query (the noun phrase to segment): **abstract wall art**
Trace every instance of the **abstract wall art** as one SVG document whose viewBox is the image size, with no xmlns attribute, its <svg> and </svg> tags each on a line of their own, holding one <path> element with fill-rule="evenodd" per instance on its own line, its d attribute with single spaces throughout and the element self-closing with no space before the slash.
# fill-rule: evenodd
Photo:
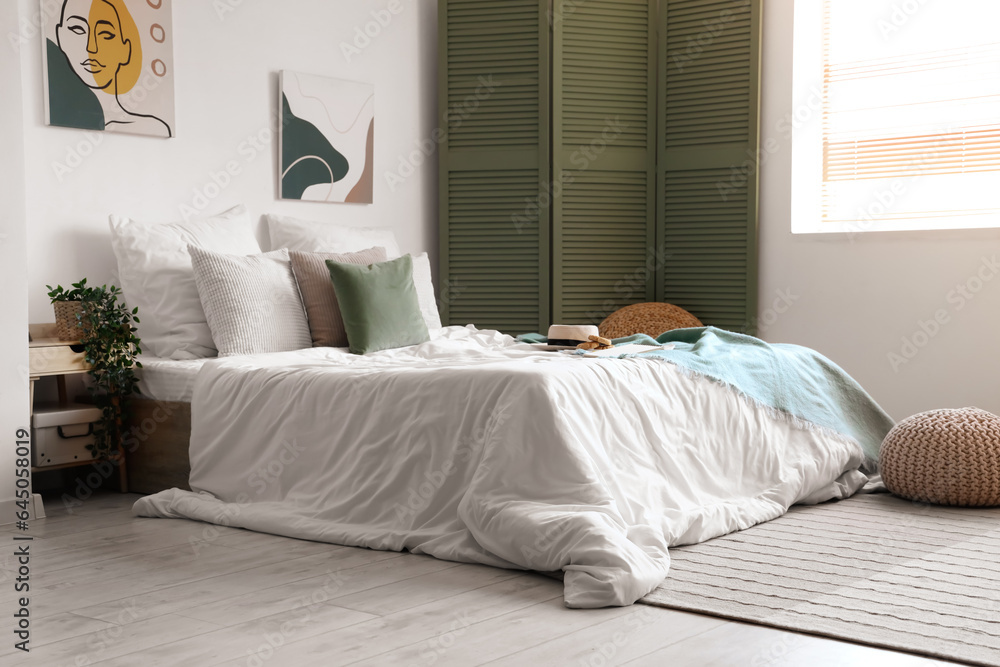
<svg viewBox="0 0 1000 667">
<path fill-rule="evenodd" d="M 173 65 L 172 0 L 41 0 L 44 36 L 43 67 L 46 121 L 48 125 L 164 137 L 174 137 L 174 72 Z"/>
<path fill-rule="evenodd" d="M 282 70 L 280 79 L 279 186 L 279 198 L 295 200 L 346 203 L 373 203 L 374 105 L 374 89 L 372 85 Z"/>
</svg>

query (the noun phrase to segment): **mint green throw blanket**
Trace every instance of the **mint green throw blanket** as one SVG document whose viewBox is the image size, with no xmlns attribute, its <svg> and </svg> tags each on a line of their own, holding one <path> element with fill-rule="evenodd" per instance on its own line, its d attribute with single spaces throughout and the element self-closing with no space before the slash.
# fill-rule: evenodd
<svg viewBox="0 0 1000 667">
<path fill-rule="evenodd" d="M 860 444 L 866 456 L 866 470 L 875 471 L 882 441 L 895 422 L 852 377 L 829 359 L 809 348 L 788 344 L 770 344 L 756 338 L 711 327 L 671 330 L 654 339 L 642 334 L 613 341 L 616 345 L 625 343 L 656 345 L 674 343 L 674 349 L 652 351 L 633 356 L 654 357 L 731 386 L 754 401 L 808 422 L 827 428 L 849 437 Z M 545 342 L 545 337 L 535 334 L 518 337 L 525 342 Z"/>
</svg>

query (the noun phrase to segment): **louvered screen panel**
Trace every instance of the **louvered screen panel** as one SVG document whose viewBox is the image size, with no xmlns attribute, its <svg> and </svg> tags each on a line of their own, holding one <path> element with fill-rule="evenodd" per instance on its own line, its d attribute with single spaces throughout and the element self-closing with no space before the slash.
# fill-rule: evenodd
<svg viewBox="0 0 1000 667">
<path fill-rule="evenodd" d="M 491 328 L 515 334 L 538 330 L 538 298 L 544 283 L 538 259 L 539 217 L 536 210 L 525 212 L 525 202 L 537 194 L 538 172 L 529 170 L 505 171 L 488 170 L 451 173 L 449 180 L 448 207 L 450 211 L 448 245 L 450 264 L 449 281 L 441 298 L 449 301 L 450 319 L 454 324 L 474 323 L 480 328 Z M 518 216 L 517 229 L 511 225 L 511 214 Z"/>
<path fill-rule="evenodd" d="M 648 267 L 655 236 L 655 141 L 656 65 L 654 1 L 650 0 L 555 0 L 553 14 L 553 172 L 556 176 L 553 203 L 553 319 L 561 323 L 598 323 L 619 307 L 652 299 L 654 284 Z"/>
<path fill-rule="evenodd" d="M 719 195 L 718 183 L 730 175 L 725 168 L 668 172 L 665 177 L 664 244 L 669 253 L 664 268 L 664 280 L 669 296 L 667 300 L 696 314 L 703 322 L 726 329 L 744 331 L 748 323 L 746 299 L 749 271 L 747 255 L 748 239 L 747 211 L 748 195 L 746 187 L 735 190 L 724 198 Z"/>
<path fill-rule="evenodd" d="M 538 0 L 449 0 L 447 32 L 447 101 L 454 118 L 449 131 L 450 148 L 536 148 L 539 140 L 539 71 L 541 57 L 538 33 L 539 25 Z"/>
<path fill-rule="evenodd" d="M 757 315 L 757 250 L 758 144 L 761 0 L 731 0 L 708 2 L 701 0 L 662 0 L 660 17 L 659 152 L 658 167 L 659 191 L 657 241 L 669 254 L 661 271 L 657 298 L 686 308 L 708 324 L 753 334 Z"/>
<path fill-rule="evenodd" d="M 649 185 L 646 172 L 585 172 L 567 186 L 562 196 L 561 211 L 561 271 L 553 278 L 561 294 L 559 318 L 568 322 L 598 324 L 613 311 L 626 305 L 646 301 L 651 267 L 656 260 L 651 257 L 648 239 L 649 221 L 648 204 Z"/>
<path fill-rule="evenodd" d="M 440 308 L 444 324 L 473 324 L 514 334 L 541 330 L 548 324 L 549 264 L 549 216 L 535 207 L 542 186 L 549 178 L 549 33 L 546 2 L 538 0 L 442 0 L 439 4 L 441 45 L 439 74 L 441 126 L 447 131 L 440 147 L 441 270 L 438 282 Z"/>
</svg>

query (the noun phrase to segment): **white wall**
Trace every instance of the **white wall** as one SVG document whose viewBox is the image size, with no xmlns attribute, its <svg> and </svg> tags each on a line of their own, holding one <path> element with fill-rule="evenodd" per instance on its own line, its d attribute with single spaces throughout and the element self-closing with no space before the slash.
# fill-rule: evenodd
<svg viewBox="0 0 1000 667">
<path fill-rule="evenodd" d="M 231 160 L 239 161 L 242 171 L 205 209 L 209 214 L 243 202 L 255 217 L 270 212 L 348 224 L 394 227 L 403 251 L 432 251 L 436 246 L 437 187 L 436 160 L 430 159 L 392 192 L 383 177 L 430 136 L 436 121 L 436 3 L 432 0 L 217 0 L 213 2 L 174 1 L 177 138 L 168 140 L 49 127 L 44 124 L 40 37 L 27 44 L 23 63 L 28 224 L 28 289 L 31 321 L 53 321 L 44 285 L 67 284 L 85 276 L 96 285 L 111 280 L 115 264 L 109 241 L 107 217 L 112 212 L 148 221 L 181 220 L 181 207 L 197 204 L 196 197 Z M 241 148 L 249 138 L 276 126 L 277 76 L 282 68 L 375 84 L 375 203 L 371 205 L 315 204 L 276 201 L 277 141 L 251 160 Z M 359 27 L 377 35 L 358 53 L 345 56 L 341 44 L 354 45 Z M 19 0 L 24 15 L 38 17 L 38 0 Z M 76 164 L 74 153 L 88 153 L 68 175 L 57 165 Z M 386 10 L 397 3 L 402 9 L 395 16 Z M 384 28 L 371 14 L 381 12 Z"/>
<path fill-rule="evenodd" d="M 24 147 L 21 135 L 22 114 L 20 96 L 16 94 L 20 87 L 20 52 L 5 38 L 0 50 L 0 90 L 16 92 L 0 94 L 0 202 L 0 268 L 0 323 L 0 453 L 0 516 L 0 524 L 14 521 L 13 508 L 10 503 L 14 498 L 15 436 L 17 429 L 28 429 L 27 328 L 27 265 L 25 250 Z M 18 34 L 18 8 L 16 3 L 0 2 L 0 35 Z"/>
<path fill-rule="evenodd" d="M 845 368 L 897 419 L 928 409 L 972 405 L 1000 414 L 1000 354 L 997 349 L 1000 326 L 1000 272 L 983 262 L 1000 258 L 1000 230 L 878 233 L 854 235 L 794 235 L 790 234 L 791 152 L 784 119 L 795 111 L 807 122 L 819 122 L 815 114 L 808 114 L 808 99 L 792 99 L 792 0 L 765 0 L 762 135 L 778 142 L 761 169 L 761 327 L 763 337 L 772 342 L 790 342 L 815 347 Z M 793 304 L 769 311 L 777 297 L 789 293 Z M 969 299 L 956 290 L 960 286 L 980 290 Z M 889 354 L 899 355 L 894 369 Z M 936 315 L 945 324 L 933 326 Z M 991 279 L 979 282 L 979 273 Z M 921 323 L 934 335 L 926 335 Z"/>
</svg>

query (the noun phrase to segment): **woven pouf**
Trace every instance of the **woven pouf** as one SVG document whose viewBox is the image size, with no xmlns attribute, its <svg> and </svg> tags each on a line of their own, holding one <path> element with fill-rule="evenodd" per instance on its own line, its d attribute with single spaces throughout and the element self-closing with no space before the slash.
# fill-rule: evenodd
<svg viewBox="0 0 1000 667">
<path fill-rule="evenodd" d="M 665 332 L 681 328 L 699 327 L 704 326 L 698 318 L 682 308 L 672 304 L 655 302 L 635 304 L 621 308 L 607 317 L 599 326 L 600 335 L 610 339 L 627 337 L 640 333 L 655 337 Z"/>
<path fill-rule="evenodd" d="M 884 483 L 891 493 L 912 500 L 943 505 L 968 506 L 1000 506 L 1000 417 L 976 408 L 934 410 L 914 415 L 898 423 L 888 434 L 882 443 L 879 464 Z"/>
</svg>

